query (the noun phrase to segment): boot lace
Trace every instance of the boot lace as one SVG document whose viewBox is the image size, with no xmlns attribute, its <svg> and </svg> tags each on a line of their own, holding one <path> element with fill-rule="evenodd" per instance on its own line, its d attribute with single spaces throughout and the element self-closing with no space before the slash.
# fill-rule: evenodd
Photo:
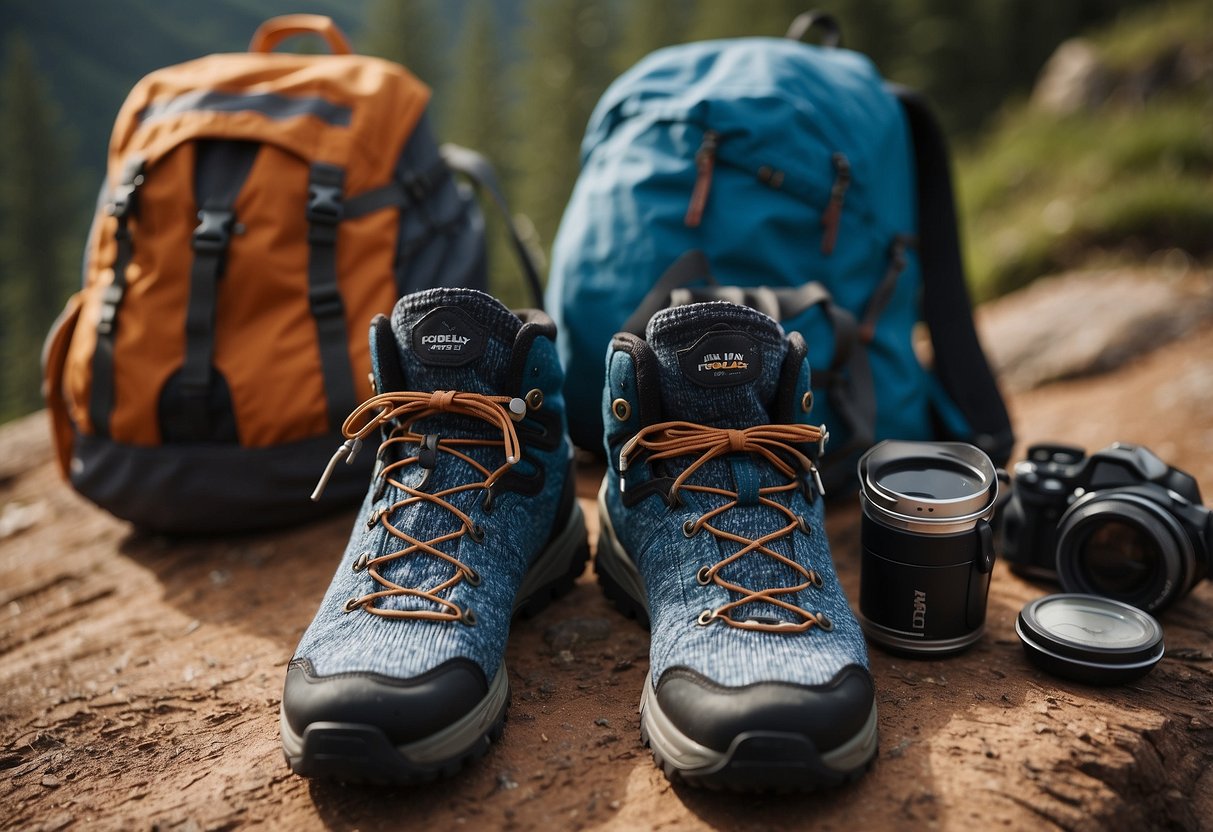
<svg viewBox="0 0 1213 832">
<path fill-rule="evenodd" d="M 465 579 L 472 587 L 481 583 L 478 572 L 440 548 L 467 535 L 477 542 L 483 539 L 484 530 L 447 498 L 466 491 L 490 489 L 521 457 L 521 449 L 514 423 L 525 417 L 529 406 L 524 399 L 453 391 L 382 393 L 360 404 L 344 422 L 342 430 L 346 440 L 329 462 L 311 499 L 318 499 L 339 461 L 352 462 L 366 437 L 386 425 L 390 428 L 379 448 L 380 454 L 393 445 L 417 445 L 415 452 L 379 468 L 380 488 L 390 484 L 406 496 L 372 514 L 367 523 L 369 529 L 380 522 L 389 534 L 404 544 L 403 548 L 374 558 L 364 553 L 353 564 L 354 571 L 365 571 L 381 589 L 348 600 L 343 608 L 347 613 L 359 609 L 385 618 L 475 622 L 473 609 L 461 607 L 441 595 Z M 463 460 L 483 477 L 482 481 L 465 483 L 430 493 L 402 482 L 396 473 L 417 463 L 432 471 L 439 452 Z M 399 585 L 384 576 L 383 567 L 397 560 L 423 554 L 433 556 L 453 566 L 453 576 L 429 589 Z M 448 510 L 459 522 L 457 529 L 423 541 L 395 526 L 390 519 L 397 510 L 420 503 L 430 503 Z M 501 439 L 432 437 L 412 430 L 417 421 L 439 414 L 461 415 L 485 421 L 500 431 Z M 466 452 L 471 447 L 502 447 L 505 455 L 504 463 L 491 471 Z M 377 600 L 392 597 L 409 597 L 432 603 L 437 609 L 393 609 L 376 606 Z"/>
<path fill-rule="evenodd" d="M 802 471 L 812 474 L 819 493 L 824 493 L 815 464 L 798 446 L 812 443 L 822 447 L 828 435 L 823 427 L 804 424 L 758 425 L 743 429 L 720 429 L 683 421 L 673 421 L 645 426 L 625 444 L 620 453 L 620 471 L 626 471 L 635 454 L 644 452 L 649 462 L 699 454 L 674 480 L 668 492 L 676 500 L 682 490 L 724 497 L 725 502 L 684 525 L 683 532 L 689 537 L 704 529 L 716 538 L 741 546 L 731 555 L 698 571 L 697 580 L 704 585 L 713 583 L 741 596 L 714 609 L 704 610 L 697 622 L 704 626 L 717 619 L 733 627 L 758 631 L 801 632 L 816 626 L 827 632 L 834 626 L 824 613 L 807 611 L 782 597 L 824 585 L 821 575 L 772 549 L 770 544 L 797 531 L 812 532 L 805 519 L 772 497 L 801 487 L 798 476 Z M 782 527 L 756 538 L 748 538 L 719 528 L 711 522 L 739 504 L 739 493 L 727 489 L 688 482 L 691 476 L 711 460 L 734 452 L 754 455 L 769 463 L 788 482 L 759 488 L 759 504 L 778 511 L 787 521 Z M 803 580 L 794 586 L 753 589 L 729 581 L 722 576 L 722 570 L 745 556 L 768 556 L 792 569 Z M 753 602 L 766 602 L 792 613 L 798 621 L 773 623 L 732 617 L 732 612 Z"/>
</svg>

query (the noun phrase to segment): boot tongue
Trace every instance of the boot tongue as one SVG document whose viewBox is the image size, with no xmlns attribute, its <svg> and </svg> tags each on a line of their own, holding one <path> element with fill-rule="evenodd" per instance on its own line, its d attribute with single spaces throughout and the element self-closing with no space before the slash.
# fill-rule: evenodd
<svg viewBox="0 0 1213 832">
<path fill-rule="evenodd" d="M 683 420 L 721 428 L 742 428 L 770 422 L 769 406 L 775 396 L 777 384 L 787 347 L 783 331 L 779 324 L 766 315 L 750 308 L 723 302 L 712 302 L 680 306 L 658 312 L 648 323 L 646 339 L 657 358 L 660 369 L 663 415 L 666 420 Z"/>
<path fill-rule="evenodd" d="M 714 302 L 675 307 L 656 314 L 648 325 L 646 339 L 658 359 L 664 420 L 684 420 L 717 428 L 740 429 L 771 422 L 770 411 L 787 348 L 784 332 L 778 323 L 763 313 L 730 303 Z M 768 507 L 758 505 L 759 488 L 787 482 L 770 468 L 745 455 L 736 454 L 712 460 L 695 474 L 694 482 L 732 489 L 738 494 L 737 504 L 711 521 L 719 529 L 749 540 L 780 528 L 787 520 Z M 765 555 L 753 553 L 724 568 L 724 579 L 755 589 L 793 586 L 801 581 L 794 570 Z M 735 618 L 795 623 L 793 614 L 767 602 L 751 602 L 736 609 Z M 719 555 L 722 559 L 736 552 L 740 545 L 730 541 L 719 543 Z M 767 544 L 785 556 L 792 555 L 787 537 Z M 700 495 L 703 511 L 721 505 L 723 497 Z M 793 604 L 801 599 L 788 597 Z"/>
<path fill-rule="evenodd" d="M 442 390 L 489 395 L 510 395 L 510 366 L 516 337 L 523 325 L 521 320 L 495 299 L 475 289 L 437 288 L 402 297 L 391 315 L 391 330 L 400 362 L 395 384 L 399 390 L 425 393 Z M 483 473 L 461 458 L 439 451 L 429 465 L 411 464 L 397 471 L 393 476 L 408 487 L 436 493 L 483 480 Z M 396 526 L 423 541 L 460 530 L 460 519 L 443 505 L 424 501 L 400 507 L 390 517 Z M 382 577 L 401 586 L 431 590 L 452 578 L 453 566 L 435 556 L 418 554 L 388 562 L 383 568 Z M 412 432 L 440 441 L 454 438 L 501 439 L 500 431 L 483 420 L 460 414 L 438 413 L 412 423 Z M 466 446 L 463 451 L 487 470 L 493 470 L 505 461 L 501 446 Z M 433 602 L 414 597 L 390 597 L 377 604 L 384 609 L 441 611 Z M 483 495 L 479 489 L 465 489 L 449 495 L 443 500 L 463 512 L 470 512 Z M 395 459 L 420 453 L 420 444 L 391 445 Z M 393 487 L 377 505 L 396 504 L 408 495 Z M 437 547 L 458 558 L 466 537 Z M 383 552 L 398 551 L 404 545 L 386 536 Z M 379 382 L 382 390 L 385 379 L 381 368 Z"/>
<path fill-rule="evenodd" d="M 491 296 L 473 289 L 455 288 L 438 288 L 406 296 L 396 303 L 391 320 L 407 389 L 424 392 L 443 390 L 499 395 L 506 392 L 514 341 L 522 325 L 521 320 Z"/>
</svg>

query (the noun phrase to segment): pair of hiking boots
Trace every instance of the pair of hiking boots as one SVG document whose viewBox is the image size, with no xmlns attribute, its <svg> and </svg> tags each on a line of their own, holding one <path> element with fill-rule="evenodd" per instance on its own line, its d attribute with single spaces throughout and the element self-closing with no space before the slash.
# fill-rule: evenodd
<svg viewBox="0 0 1213 832">
<path fill-rule="evenodd" d="M 808 790 L 837 784 L 862 774 L 876 753 L 876 709 L 864 638 L 836 578 L 823 526 L 823 499 L 813 460 L 823 432 L 810 423 L 809 368 L 803 339 L 757 311 L 727 303 L 705 303 L 663 310 L 650 321 L 645 338 L 619 334 L 609 348 L 604 398 L 608 468 L 599 496 L 598 579 L 607 596 L 651 628 L 651 662 L 641 697 L 641 734 L 668 775 L 693 784 L 740 789 Z M 585 524 L 577 501 L 554 325 L 542 311 L 512 312 L 486 294 L 468 289 L 434 289 L 401 298 L 390 317 L 373 321 L 370 334 L 375 396 L 357 408 L 344 425 L 348 440 L 333 461 L 378 443 L 375 473 L 336 576 L 288 667 L 280 719 L 285 756 L 294 772 L 352 782 L 412 783 L 451 773 L 482 754 L 502 732 L 510 691 L 503 657 L 511 618 L 520 611 L 536 611 L 573 585 L 589 555 Z"/>
</svg>

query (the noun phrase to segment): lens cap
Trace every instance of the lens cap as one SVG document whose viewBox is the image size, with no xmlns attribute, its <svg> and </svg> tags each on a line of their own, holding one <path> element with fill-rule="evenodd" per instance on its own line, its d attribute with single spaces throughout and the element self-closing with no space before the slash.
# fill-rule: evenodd
<svg viewBox="0 0 1213 832">
<path fill-rule="evenodd" d="M 1128 604 L 1099 596 L 1079 594 L 1054 594 L 1031 601 L 1021 610 L 1016 625 L 1016 630 L 1029 660 L 1046 672 L 1064 678 L 1095 685 L 1108 685 L 1128 682 L 1147 674 L 1164 655 L 1163 633 L 1159 622 L 1147 613 Z"/>
</svg>

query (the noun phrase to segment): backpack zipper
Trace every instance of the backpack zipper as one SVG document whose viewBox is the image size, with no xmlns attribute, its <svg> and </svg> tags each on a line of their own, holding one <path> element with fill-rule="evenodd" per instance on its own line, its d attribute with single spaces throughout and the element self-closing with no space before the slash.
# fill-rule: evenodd
<svg viewBox="0 0 1213 832">
<path fill-rule="evenodd" d="M 710 191 L 713 172 L 714 171 L 719 134 L 711 129 L 705 131 L 701 145 L 695 155 L 697 177 L 684 220 L 686 227 L 696 227 L 700 225 Z"/>
<path fill-rule="evenodd" d="M 846 194 L 851 182 L 851 167 L 845 155 L 840 152 L 835 152 L 832 157 L 832 163 L 835 170 L 835 177 L 827 207 L 822 213 L 821 222 L 823 229 L 821 248 L 822 254 L 830 254 L 835 249 L 842 209 Z"/>
</svg>

